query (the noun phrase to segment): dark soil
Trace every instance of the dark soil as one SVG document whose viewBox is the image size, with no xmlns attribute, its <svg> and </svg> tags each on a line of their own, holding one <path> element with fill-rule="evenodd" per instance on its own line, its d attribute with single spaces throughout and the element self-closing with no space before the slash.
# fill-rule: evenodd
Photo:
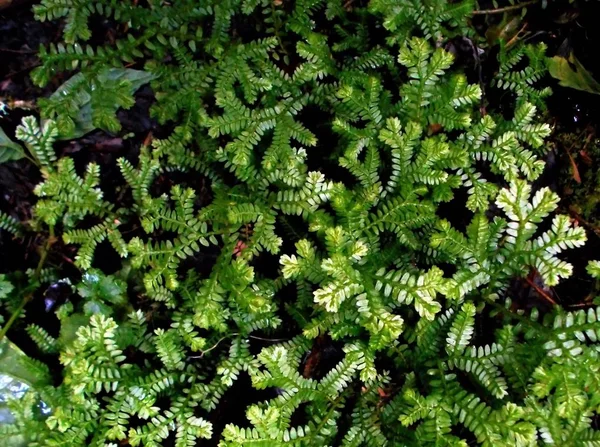
<svg viewBox="0 0 600 447">
<path fill-rule="evenodd" d="M 598 211 L 584 216 L 572 211 L 578 206 L 576 191 L 584 185 L 574 181 L 571 154 L 586 151 L 585 144 L 596 140 L 600 124 L 600 102 L 596 96 L 558 86 L 557 82 L 548 77 L 547 81 L 555 91 L 548 104 L 547 118 L 553 124 L 554 132 L 548 143 L 552 149 L 546 160 L 548 168 L 538 186 L 549 186 L 561 196 L 560 211 L 569 214 L 587 230 L 589 241 L 583 248 L 569 251 L 563 258 L 574 265 L 574 275 L 554 288 L 546 287 L 533 271 L 528 278 L 516 279 L 509 290 L 516 306 L 523 308 L 548 306 L 554 301 L 570 309 L 590 306 L 598 285 L 586 274 L 585 268 L 589 260 L 600 258 L 600 229 L 595 222 L 600 222 Z M 40 63 L 35 53 L 39 46 L 59 41 L 62 30 L 54 23 L 42 23 L 35 21 L 28 5 L 0 11 L 0 101 L 12 106 L 6 117 L 0 114 L 0 125 L 10 138 L 23 116 L 37 112 L 34 100 L 50 95 L 66 78 L 58 76 L 46 87 L 38 88 L 30 81 L 29 72 Z M 148 86 L 137 91 L 135 107 L 118 112 L 122 129 L 117 135 L 97 130 L 76 141 L 61 142 L 55 146 L 59 155 L 70 154 L 81 172 L 89 162 L 98 163 L 102 173 L 102 188 L 108 199 L 126 207 L 131 198 L 122 193 L 124 182 L 115 162 L 121 156 L 135 162 L 139 154 L 139 147 L 151 137 L 169 134 L 149 114 L 155 96 Z M 532 6 L 520 22 L 527 32 L 523 38 L 531 42 L 542 41 L 548 44 L 548 55 L 564 54 L 571 49 L 587 69 L 600 81 L 600 59 L 596 56 L 600 38 L 600 27 L 595 23 L 600 15 L 600 3 L 596 2 L 548 2 L 547 8 Z M 32 206 L 35 201 L 32 190 L 42 180 L 38 170 L 25 160 L 0 165 L 0 209 L 23 222 L 30 220 Z M 0 274 L 37 267 L 39 252 L 47 236 L 42 234 L 37 238 L 13 238 L 0 231 Z M 249 403 L 261 401 L 272 396 L 254 391 L 245 377 L 224 396 L 215 414 L 215 429 L 218 433 L 226 422 L 245 423 L 244 410 Z M 339 347 L 327 340 L 310 352 L 302 364 L 303 372 L 314 378 L 327 372 L 332 359 L 338 361 Z M 59 328 L 54 313 L 46 311 L 44 297 L 56 292 L 51 284 L 46 284 L 26 307 L 28 321 L 40 323 L 55 335 Z M 170 173 L 160 176 L 155 185 L 156 193 L 168 190 L 171 183 L 186 183 L 200 191 L 199 206 L 210 202 L 210 187 L 208 179 L 186 178 L 186 174 Z M 66 276 L 77 278 L 77 270 L 73 266 L 75 248 L 56 241 L 46 263 Z M 110 247 L 101 245 L 95 259 L 95 266 L 109 274 L 118 271 L 122 262 Z M 345 180 L 347 175 L 334 160 L 309 158 L 310 169 L 325 169 L 334 180 Z M 208 275 L 218 253 L 208 251 L 204 255 L 185 261 L 203 275 Z M 475 78 L 494 72 L 494 45 L 482 55 L 482 74 L 471 66 L 470 77 Z M 464 228 L 471 217 L 448 205 L 448 217 L 457 227 Z M 27 353 L 33 353 L 35 348 L 18 324 L 13 335 Z M 114 38 L 115 31 L 103 22 L 93 26 L 95 39 Z M 482 31 L 502 19 L 500 15 L 496 17 L 476 17 L 473 24 Z M 256 267 L 268 277 L 279 265 L 274 257 L 272 261 Z M 122 231 L 133 237 L 139 230 L 139 224 L 130 221 Z M 293 217 L 277 224 L 281 234 L 289 234 L 289 222 L 297 223 Z M 323 114 L 317 108 L 303 111 L 303 116 L 311 116 L 318 122 Z M 564 138 L 568 134 L 580 135 L 574 146 L 565 147 Z M 600 166 L 600 151 L 590 154 L 590 166 Z M 68 291 L 63 290 L 57 299 L 72 299 Z M 55 372 L 60 370 L 55 359 L 43 359 L 52 365 L 56 364 Z M 591 169 L 579 164 L 582 177 Z M 327 137 L 328 128 L 322 128 L 319 135 Z M 306 229 L 298 230 L 304 238 Z M 141 308 L 150 306 L 140 301 Z M 467 56 L 464 65 L 471 64 Z"/>
<path fill-rule="evenodd" d="M 38 115 L 34 100 L 51 95 L 68 77 L 57 76 L 42 89 L 32 83 L 29 74 L 40 63 L 36 54 L 39 46 L 59 41 L 63 30 L 52 22 L 39 22 L 35 20 L 31 11 L 31 3 L 0 12 L 0 69 L 0 100 L 11 107 L 6 115 L 0 115 L 0 125 L 9 137 L 14 137 L 14 132 L 23 117 L 31 114 Z M 130 110 L 119 110 L 118 115 L 122 128 L 117 135 L 101 131 L 94 131 L 77 140 L 57 142 L 55 146 L 58 157 L 68 154 L 72 157 L 79 172 L 83 172 L 88 163 L 97 163 L 101 169 L 101 187 L 108 200 L 119 201 L 122 206 L 127 206 L 126 199 L 120 193 L 125 183 L 116 164 L 118 158 L 123 157 L 136 162 L 141 144 L 162 131 L 150 115 L 150 108 L 154 101 L 154 95 L 151 89 L 145 85 L 136 94 L 136 103 Z M 32 190 L 41 180 L 40 172 L 25 159 L 0 165 L 0 209 L 23 222 L 30 220 L 32 204 L 36 201 Z M 35 268 L 38 258 L 39 241 L 21 240 L 10 240 L 2 233 L 0 237 L 0 250 L 3 254 L 0 264 L 0 273 L 28 267 Z M 60 268 L 67 264 L 72 264 L 75 247 L 68 247 L 58 243 L 54 246 L 47 264 Z M 113 250 L 106 250 L 105 256 L 98 256 L 96 266 L 109 273 L 118 269 L 120 262 L 118 256 L 116 265 L 111 255 Z M 122 228 L 124 233 L 133 228 Z"/>
<path fill-rule="evenodd" d="M 35 20 L 31 11 L 31 4 L 0 11 L 0 91 L 0 101 L 9 105 L 8 113 L 0 116 L 0 126 L 11 139 L 23 117 L 32 114 L 38 116 L 35 99 L 49 96 L 69 76 L 58 76 L 42 89 L 32 83 L 29 74 L 40 62 L 36 54 L 39 46 L 60 41 L 62 29 L 54 23 L 40 23 Z M 123 195 L 125 182 L 116 164 L 117 158 L 124 157 L 135 162 L 139 154 L 140 146 L 154 135 L 164 132 L 150 116 L 150 108 L 154 101 L 154 92 L 146 86 L 137 91 L 135 104 L 130 110 L 119 110 L 118 115 L 122 128 L 117 135 L 101 131 L 94 131 L 77 140 L 57 142 L 55 146 L 58 157 L 68 154 L 73 158 L 78 171 L 82 173 L 89 162 L 97 163 L 101 169 L 101 187 L 107 199 L 126 207 L 128 198 Z M 0 164 L 0 209 L 22 222 L 31 220 L 32 206 L 37 201 L 32 189 L 42 180 L 39 170 L 28 161 L 23 160 Z M 43 233 L 35 237 L 14 238 L 4 231 L 0 231 L 0 274 L 35 269 L 39 261 L 41 249 L 49 235 Z M 46 309 L 46 301 L 72 299 L 76 296 L 66 293 L 56 296 L 57 283 L 48 283 L 39 288 L 25 308 L 28 322 L 41 325 L 52 335 L 58 335 L 59 323 L 53 310 Z M 79 273 L 73 264 L 77 247 L 66 245 L 59 238 L 52 246 L 45 263 L 45 267 L 52 267 L 62 276 L 77 280 Z M 102 243 L 98 247 L 93 265 L 108 274 L 114 273 L 120 269 L 123 262 L 108 243 Z M 24 325 L 14 325 L 12 337 L 27 354 L 39 355 L 35 346 L 24 332 Z M 132 238 L 139 229 L 137 222 L 130 222 L 121 227 L 122 231 Z M 51 366 L 58 359 L 44 358 Z M 61 371 L 57 362 L 55 371 Z"/>
<path fill-rule="evenodd" d="M 597 168 L 587 169 L 575 155 L 584 150 L 588 166 L 598 166 L 600 154 L 586 149 L 596 138 L 600 124 L 600 103 L 596 95 L 560 86 L 557 81 L 548 76 L 542 81 L 552 88 L 553 92 L 547 103 L 546 120 L 551 123 L 553 133 L 547 142 L 550 151 L 546 158 L 546 170 L 536 183 L 536 187 L 548 186 L 561 196 L 558 212 L 571 215 L 575 222 L 585 227 L 589 239 L 584 247 L 566 252 L 563 259 L 573 264 L 574 268 L 573 276 L 563 281 L 555 288 L 549 288 L 540 282 L 536 272 L 531 272 L 530 277 L 516 280 L 511 287 L 510 294 L 518 307 L 549 306 L 553 300 L 569 309 L 582 308 L 591 305 L 598 285 L 588 275 L 585 268 L 589 261 L 597 258 L 600 251 L 600 231 L 595 222 L 600 220 L 598 209 L 583 216 L 572 210 L 580 208 L 577 200 L 589 193 L 585 188 L 597 189 L 597 181 L 585 183 L 585 176 L 593 174 Z M 600 42 L 600 28 L 596 23 L 600 8 L 600 2 L 539 2 L 528 7 L 525 15 L 519 10 L 504 14 L 481 15 L 474 17 L 473 25 L 482 34 L 495 27 L 500 28 L 511 20 L 517 24 L 513 33 L 520 32 L 515 39 L 532 43 L 542 42 L 548 46 L 547 56 L 568 56 L 572 51 L 583 65 L 596 79 L 600 79 L 600 60 L 597 56 L 597 49 Z M 497 42 L 489 42 L 490 46 L 482 56 L 484 77 L 493 75 Z M 479 0 L 480 9 L 495 9 L 491 1 Z M 574 180 L 573 163 L 584 180 L 581 184 Z M 489 101 L 500 103 L 512 100 L 504 95 Z M 505 40 L 512 38 L 510 33 Z M 564 141 L 570 142 L 567 148 Z"/>
<path fill-rule="evenodd" d="M 599 257 L 600 249 L 600 233 L 595 225 L 590 225 L 588 221 L 596 221 L 600 216 L 597 209 L 592 215 L 580 216 L 572 210 L 578 206 L 577 190 L 587 187 L 573 180 L 575 176 L 571 164 L 571 154 L 578 154 L 591 141 L 595 140 L 600 128 L 600 103 L 596 95 L 560 86 L 554 81 L 552 85 L 553 93 L 548 102 L 548 115 L 554 129 L 550 143 L 554 157 L 549 168 L 553 174 L 548 180 L 550 186 L 558 192 L 562 199 L 559 206 L 559 211 L 570 215 L 577 222 L 586 228 L 588 241 L 584 247 L 568 251 L 563 258 L 574 265 L 574 273 L 572 277 L 562 282 L 550 292 L 557 302 L 568 308 L 586 307 L 591 304 L 593 295 L 596 291 L 596 284 L 587 274 L 585 268 L 588 262 Z M 525 17 L 530 22 L 532 41 L 542 41 L 548 45 L 548 56 L 567 56 L 572 51 L 583 65 L 596 79 L 600 79 L 600 60 L 597 56 L 597 49 L 600 42 L 600 29 L 597 25 L 597 18 L 600 13 L 600 2 L 578 2 L 571 4 L 564 2 L 548 2 L 548 8 L 537 12 L 533 11 Z M 590 153 L 592 166 L 598 166 L 600 153 Z M 575 164 L 581 176 L 585 179 L 584 165 L 579 160 Z M 566 147 L 564 143 L 565 137 L 575 135 L 573 146 Z M 594 180 L 592 188 L 597 190 L 598 186 Z"/>
<path fill-rule="evenodd" d="M 600 120 L 600 103 L 594 95 L 558 86 L 549 76 L 547 81 L 555 91 L 548 103 L 548 119 L 553 123 L 554 134 L 549 143 L 552 147 L 547 159 L 547 170 L 538 186 L 549 186 L 562 196 L 561 212 L 570 213 L 588 229 L 589 241 L 584 248 L 568 252 L 565 259 L 575 265 L 574 276 L 552 290 L 540 283 L 536 289 L 531 283 L 537 281 L 534 271 L 530 278 L 516 281 L 511 289 L 516 301 L 528 302 L 525 307 L 548 302 L 548 297 L 568 307 L 588 304 L 596 286 L 585 272 L 586 263 L 595 257 L 600 247 L 600 229 L 591 226 L 595 216 L 573 215 L 575 195 L 572 190 L 579 185 L 569 184 L 571 161 L 561 142 L 562 134 L 571 133 L 582 135 L 581 145 L 595 137 Z M 0 12 L 0 90 L 0 100 L 12 106 L 6 116 L 0 116 L 0 124 L 10 138 L 23 116 L 36 112 L 35 99 L 49 95 L 67 78 L 58 76 L 47 86 L 39 88 L 32 83 L 28 73 L 39 64 L 36 53 L 39 46 L 59 41 L 63 29 L 53 23 L 35 21 L 29 3 Z M 90 161 L 99 164 L 102 174 L 102 188 L 107 194 L 107 198 L 126 206 L 131 197 L 122 194 L 124 181 L 115 163 L 120 156 L 135 161 L 141 144 L 150 137 L 168 133 L 150 117 L 149 111 L 154 99 L 152 90 L 146 86 L 136 92 L 136 105 L 131 109 L 118 112 L 123 129 L 116 135 L 97 130 L 80 139 L 56 144 L 58 155 L 70 154 L 81 172 Z M 574 48 L 578 58 L 590 72 L 600 79 L 600 59 L 595 57 L 597 45 L 600 41 L 600 29 L 594 22 L 600 13 L 600 3 L 584 2 L 566 5 L 551 1 L 544 9 L 539 5 L 531 6 L 519 23 L 524 31 L 520 38 L 531 42 L 542 41 L 548 45 L 548 55 L 566 54 Z M 0 165 L 0 209 L 25 222 L 31 218 L 31 206 L 36 201 L 31 190 L 41 179 L 38 170 L 25 160 Z M 39 257 L 38 252 L 45 237 L 14 239 L 0 232 L 0 273 L 35 267 Z M 472 81 L 483 80 L 494 72 L 497 47 L 492 41 L 481 57 L 481 71 L 470 57 L 472 52 L 466 39 L 457 38 L 447 43 L 467 72 Z M 71 271 L 75 249 L 57 241 L 50 254 L 47 265 Z M 122 262 L 106 243 L 95 258 L 95 266 L 109 273 L 117 271 Z M 482 33 L 506 19 L 501 15 L 475 16 L 472 24 Z M 328 167 L 327 171 L 341 178 L 348 176 L 333 160 L 309 158 L 309 162 L 320 164 L 310 168 Z M 95 39 L 114 39 L 116 32 L 105 21 L 93 25 Z M 447 217 L 459 227 L 465 226 L 471 216 L 453 209 Z M 197 259 L 196 266 L 200 271 L 209 271 L 214 259 Z M 164 176 L 157 180 L 155 187 L 161 189 L 174 180 Z M 132 221 L 123 231 L 135 234 L 140 225 Z M 201 187 L 205 194 L 198 202 L 210 202 L 210 187 Z M 169 173 L 178 177 L 175 181 L 185 183 L 184 174 Z M 481 1 L 480 9 L 494 8 L 491 4 Z M 577 152 L 579 148 L 570 146 L 570 152 Z M 190 183 L 196 183 L 197 179 L 190 179 Z"/>
<path fill-rule="evenodd" d="M 55 25 L 34 21 L 29 4 L 0 11 L 0 101 L 11 106 L 7 114 L 0 114 L 0 125 L 9 137 L 13 138 L 15 129 L 23 117 L 35 111 L 35 98 L 48 95 L 53 91 L 54 86 L 50 85 L 46 89 L 35 88 L 28 74 L 39 63 L 36 53 L 40 45 L 45 45 L 57 39 L 60 31 Z M 26 160 L 0 164 L 0 209 L 23 222 L 30 220 L 32 205 L 35 201 L 32 188 L 42 180 L 38 169 Z M 0 272 L 7 272 L 17 270 L 24 270 L 29 267 L 35 268 L 38 258 L 37 249 L 42 241 L 27 239 L 13 239 L 4 232 L 0 232 Z"/>
</svg>

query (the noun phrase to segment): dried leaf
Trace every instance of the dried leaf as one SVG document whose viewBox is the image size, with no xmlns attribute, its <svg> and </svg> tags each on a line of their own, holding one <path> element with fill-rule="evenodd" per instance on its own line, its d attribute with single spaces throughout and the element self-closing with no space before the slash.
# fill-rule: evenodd
<svg viewBox="0 0 600 447">
<path fill-rule="evenodd" d="M 585 150 L 581 150 L 579 153 L 580 158 L 581 157 L 585 164 L 589 166 L 592 165 L 593 161 L 589 154 Z"/>
<path fill-rule="evenodd" d="M 573 158 L 569 152 L 567 150 L 567 154 L 569 158 L 571 164 L 572 170 L 572 175 L 574 180 L 579 184 L 581 183 L 581 177 L 577 166 Z"/>
<path fill-rule="evenodd" d="M 600 94 L 600 85 L 585 68 L 572 52 L 567 58 L 560 56 L 555 56 L 548 61 L 548 67 L 551 76 L 560 81 L 560 85 L 566 87 L 588 92 L 594 94 Z"/>
</svg>

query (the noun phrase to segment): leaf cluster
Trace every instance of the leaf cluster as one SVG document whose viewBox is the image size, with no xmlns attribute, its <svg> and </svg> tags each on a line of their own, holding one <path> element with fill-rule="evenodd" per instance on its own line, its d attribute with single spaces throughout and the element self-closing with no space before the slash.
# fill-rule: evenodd
<svg viewBox="0 0 600 447">
<path fill-rule="evenodd" d="M 82 274 L 69 279 L 74 297 L 54 311 L 61 324 L 58 335 L 35 323 L 25 327 L 41 354 L 59 359 L 62 382 L 54 385 L 44 362 L 22 355 L 25 370 L 42 378 L 8 404 L 15 423 L 0 426 L 0 439 L 23 439 L 31 446 L 200 445 L 209 438 L 222 446 L 308 446 L 465 445 L 473 439 L 483 446 L 596 445 L 600 437 L 593 424 L 600 400 L 597 376 L 600 309 L 516 312 L 510 305 L 510 282 L 535 270 L 549 287 L 572 274 L 572 268 L 560 255 L 585 243 L 585 232 L 556 211 L 559 197 L 549 189 L 531 186 L 544 169 L 545 139 L 551 131 L 537 113 L 549 91 L 541 88 L 543 45 L 501 50 L 494 86 L 517 95 L 513 111 L 483 114 L 484 88 L 470 80 L 441 42 L 466 33 L 473 2 L 399 0 L 362 2 L 311 0 L 202 0 L 119 2 L 108 0 L 43 0 L 34 10 L 40 20 L 64 20 L 64 43 L 43 48 L 33 80 L 45 85 L 56 72 L 80 71 L 42 104 L 42 119 L 26 117 L 16 133 L 42 171 L 32 222 L 26 226 L 0 213 L 0 229 L 18 237 L 27 232 L 46 232 L 77 248 L 74 264 Z M 104 165 L 89 163 L 81 168 L 70 155 L 56 156 L 55 140 L 95 128 L 120 132 L 115 110 L 132 106 L 134 90 L 147 81 L 157 97 L 151 114 L 173 132 L 140 148 L 139 156 L 116 160 L 121 182 L 115 192 L 103 180 Z M 247 377 L 260 398 L 246 406 L 247 424 L 230 421 L 220 433 L 214 421 Z M 41 267 L 27 286 L 14 273 L 0 277 L 0 297 L 11 311 L 18 295 L 47 282 Z M 99 16 L 122 29 L 114 44 L 92 45 L 90 21 Z M 98 245 L 109 243 L 123 261 L 112 275 L 99 269 Z M 193 181 L 162 181 L 176 172 Z M 127 71 L 129 63 L 145 70 Z"/>
</svg>

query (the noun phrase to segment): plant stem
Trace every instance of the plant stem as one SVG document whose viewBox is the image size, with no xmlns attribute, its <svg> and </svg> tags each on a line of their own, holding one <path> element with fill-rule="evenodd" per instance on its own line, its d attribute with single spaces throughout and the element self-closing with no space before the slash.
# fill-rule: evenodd
<svg viewBox="0 0 600 447">
<path fill-rule="evenodd" d="M 203 358 L 205 354 L 213 350 L 218 347 L 221 342 L 228 338 L 233 337 L 237 335 L 239 335 L 239 333 L 233 333 L 224 336 L 217 341 L 213 346 L 203 351 L 200 352 L 202 353 L 198 356 L 190 356 L 187 358 Z"/>
<path fill-rule="evenodd" d="M 530 279 L 529 278 L 525 278 L 526 282 L 543 298 L 553 305 L 557 305 L 556 301 L 552 298 L 542 289 L 537 285 Z"/>
<path fill-rule="evenodd" d="M 51 246 L 54 242 L 55 237 L 54 230 L 54 226 L 50 226 L 49 231 L 49 235 L 44 246 L 37 266 L 33 276 L 35 280 L 38 279 L 42 269 L 47 257 L 49 250 Z"/>
<path fill-rule="evenodd" d="M 18 54 L 36 54 L 37 52 L 38 51 L 32 50 L 17 50 L 5 48 L 0 48 L 0 52 L 4 52 Z"/>
<path fill-rule="evenodd" d="M 515 319 L 530 327 L 534 328 L 540 332 L 548 334 L 549 333 L 549 329 L 541 324 L 537 321 L 533 320 L 525 315 L 520 314 L 512 311 L 497 303 L 488 299 L 483 300 L 492 307 L 507 317 Z"/>
<path fill-rule="evenodd" d="M 206 350 L 202 351 L 200 355 L 192 356 L 188 356 L 189 359 L 203 358 L 205 354 L 213 350 L 218 347 L 220 343 L 227 339 L 242 334 L 235 332 L 230 334 L 226 335 L 221 338 L 212 346 Z M 279 342 L 289 341 L 289 338 L 271 339 L 257 336 L 249 335 L 246 337 L 249 338 L 263 341 L 276 343 Z"/>
<path fill-rule="evenodd" d="M 0 330 L 0 343 L 2 342 L 6 334 L 10 328 L 19 317 L 27 304 L 33 297 L 35 290 L 26 294 L 5 325 Z M 36 281 L 38 280 L 47 257 L 49 250 L 55 239 L 54 232 L 54 227 L 50 225 L 49 235 L 40 255 L 40 258 L 36 268 L 32 276 L 32 280 Z"/>
<path fill-rule="evenodd" d="M 539 2 L 539 0 L 529 0 L 524 2 L 517 4 L 504 7 L 495 9 L 483 10 L 476 10 L 471 13 L 474 15 L 482 15 L 499 14 L 515 10 L 521 9 Z"/>
<path fill-rule="evenodd" d="M 247 337 L 249 338 L 262 341 L 275 343 L 288 341 L 291 339 L 287 338 L 277 338 L 273 339 L 262 337 L 250 335 Z"/>
<path fill-rule="evenodd" d="M 324 416 L 316 430 L 314 432 L 315 435 L 318 435 L 328 421 L 331 416 L 338 407 L 339 404 L 342 399 L 343 395 L 342 391 L 335 399 L 331 404 L 325 416 Z"/>
<path fill-rule="evenodd" d="M 573 206 L 569 206 L 569 212 L 572 216 L 575 219 L 582 224 L 587 227 L 592 231 L 598 236 L 600 236 L 600 228 L 599 228 L 590 222 L 584 219 L 577 211 Z"/>
<path fill-rule="evenodd" d="M 275 5 L 274 1 L 271 2 L 271 7 L 273 23 L 273 28 L 276 39 L 277 38 L 279 45 L 281 49 L 285 55 L 289 55 L 283 44 L 281 37 L 279 33 L 280 26 L 280 22 L 277 17 L 276 14 Z"/>
<path fill-rule="evenodd" d="M 8 330 L 17 319 L 20 315 L 26 304 L 30 301 L 32 294 L 27 294 L 24 298 L 20 304 L 14 311 L 10 318 L 7 322 L 0 330 L 0 344 L 3 340 L 5 335 Z"/>
</svg>

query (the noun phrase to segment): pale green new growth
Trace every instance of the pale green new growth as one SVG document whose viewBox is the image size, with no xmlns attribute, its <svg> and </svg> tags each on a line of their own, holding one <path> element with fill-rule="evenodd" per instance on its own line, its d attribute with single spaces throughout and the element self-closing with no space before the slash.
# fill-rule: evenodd
<svg viewBox="0 0 600 447">
<path fill-rule="evenodd" d="M 511 306 L 511 284 L 535 271 L 548 288 L 571 275 L 573 267 L 561 258 L 563 251 L 581 246 L 587 235 L 566 216 L 554 214 L 560 198 L 548 188 L 531 186 L 544 170 L 545 140 L 551 129 L 538 118 L 549 90 L 538 87 L 544 71 L 542 45 L 501 49 L 494 85 L 515 94 L 515 103 L 502 113 L 491 103 L 484 114 L 485 88 L 469 80 L 445 45 L 451 37 L 473 35 L 467 24 L 474 2 L 398 0 L 347 1 L 193 0 L 132 2 L 64 0 L 44 0 L 34 8 L 39 20 L 64 19 L 64 43 L 43 49 L 33 79 L 44 85 L 58 72 L 78 70 L 99 131 L 119 131 L 115 108 L 132 106 L 131 81 L 97 83 L 106 69 L 142 64 L 157 100 L 151 110 L 163 136 L 124 158 L 81 166 L 68 154 L 58 158 L 52 143 L 73 128 L 77 99 L 68 94 L 41 103 L 42 120 L 26 117 L 16 132 L 42 170 L 31 225 L 21 225 L 11 216 L 0 212 L 0 230 L 19 237 L 32 229 L 53 235 L 76 250 L 71 296 L 54 311 L 61 325 L 57 334 L 25 319 L 23 327 L 42 355 L 60 359 L 59 382 L 40 361 L 26 357 L 23 367 L 44 379 L 8 405 L 15 423 L 0 426 L 0 443 L 23 436 L 28 446 L 196 446 L 208 441 L 221 447 L 264 446 L 468 446 L 599 445 L 600 436 L 595 428 L 600 396 L 598 348 L 600 309 L 529 311 L 531 302 Z M 23 295 L 62 277 L 60 271 L 41 269 L 28 275 L 0 275 L 0 301 L 9 311 L 17 307 Z M 122 29 L 113 45 L 93 45 L 91 20 L 99 17 Z M 123 262 L 112 272 L 100 272 L 100 246 L 109 244 Z M 231 419 L 233 404 L 244 408 L 247 422 Z M 600 263 L 591 262 L 588 272 L 600 277 Z M 40 400 L 50 414 L 38 414 Z"/>
</svg>

